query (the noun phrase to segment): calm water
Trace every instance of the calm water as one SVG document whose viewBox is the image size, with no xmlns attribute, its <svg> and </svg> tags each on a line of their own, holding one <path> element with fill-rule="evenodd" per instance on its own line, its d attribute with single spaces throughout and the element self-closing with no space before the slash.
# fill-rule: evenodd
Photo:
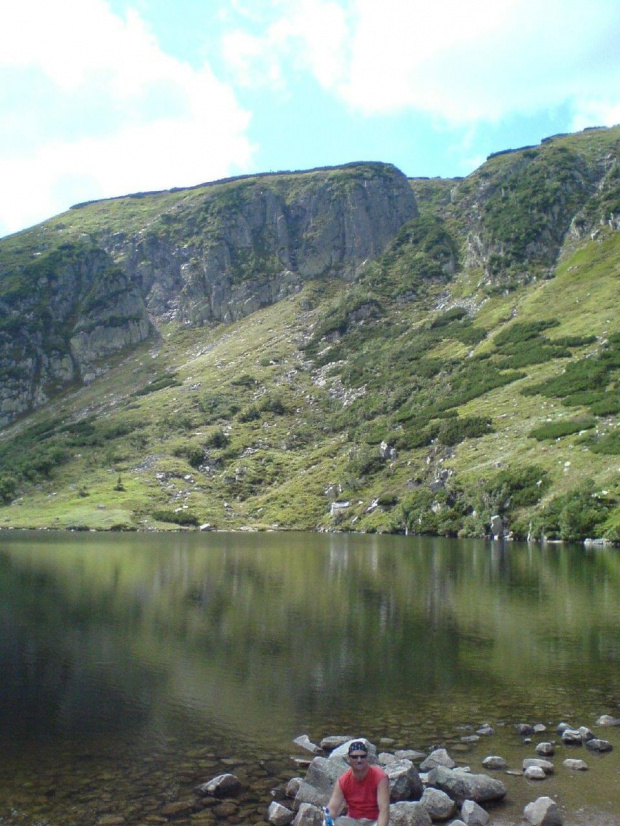
<svg viewBox="0 0 620 826">
<path fill-rule="evenodd" d="M 542 722 L 554 727 L 561 720 L 592 727 L 600 713 L 620 714 L 620 551 L 416 538 L 294 534 L 177 534 L 165 535 L 26 534 L 0 533 L 0 824 L 95 824 L 104 816 L 121 815 L 127 824 L 145 824 L 172 802 L 190 799 L 193 785 L 231 768 L 247 786 L 235 806 L 212 814 L 231 823 L 263 821 L 271 790 L 300 772 L 291 759 L 293 738 L 304 732 L 317 742 L 326 734 L 350 733 L 394 740 L 392 748 L 446 745 L 456 758 L 478 770 L 486 754 L 503 754 L 515 769 L 534 752 L 513 733 L 514 722 Z M 558 749 L 555 777 L 533 788 L 521 778 L 502 777 L 509 787 L 509 801 L 495 816 L 517 822 L 524 803 L 543 793 L 556 796 L 572 817 L 583 803 L 620 817 L 620 730 L 595 731 L 615 744 L 616 752 L 600 758 L 583 749 Z M 497 734 L 467 747 L 460 738 L 487 721 Z M 567 756 L 585 758 L 592 769 L 569 777 L 560 762 Z M 190 814 L 180 814 L 177 823 L 190 822 Z"/>
</svg>

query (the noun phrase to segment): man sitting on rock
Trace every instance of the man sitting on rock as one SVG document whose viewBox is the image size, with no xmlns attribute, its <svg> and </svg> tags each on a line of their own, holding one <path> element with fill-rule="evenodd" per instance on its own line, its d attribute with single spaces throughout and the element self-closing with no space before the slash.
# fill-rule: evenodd
<svg viewBox="0 0 620 826">
<path fill-rule="evenodd" d="M 390 799 L 389 778 L 379 766 L 369 764 L 368 755 L 368 747 L 363 740 L 355 740 L 348 747 L 348 761 L 351 768 L 337 779 L 328 806 L 331 817 L 336 819 L 335 826 L 353 826 L 375 824 L 379 826 L 388 826 Z M 345 803 L 347 808 L 346 816 L 337 817 Z"/>
</svg>

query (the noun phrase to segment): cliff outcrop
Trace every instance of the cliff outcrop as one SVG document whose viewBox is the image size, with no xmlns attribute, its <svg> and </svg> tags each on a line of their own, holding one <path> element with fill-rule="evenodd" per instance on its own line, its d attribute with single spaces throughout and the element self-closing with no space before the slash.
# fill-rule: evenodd
<svg viewBox="0 0 620 826">
<path fill-rule="evenodd" d="M 366 261 L 380 255 L 404 223 L 417 215 L 416 199 L 405 177 L 392 165 L 373 163 L 300 173 L 250 177 L 168 193 L 153 193 L 81 205 L 62 217 L 3 241 L 0 250 L 0 426 L 37 407 L 67 383 L 88 381 L 96 375 L 102 359 L 147 339 L 162 321 L 174 319 L 192 325 L 235 321 L 296 291 L 307 278 L 353 278 Z"/>
</svg>

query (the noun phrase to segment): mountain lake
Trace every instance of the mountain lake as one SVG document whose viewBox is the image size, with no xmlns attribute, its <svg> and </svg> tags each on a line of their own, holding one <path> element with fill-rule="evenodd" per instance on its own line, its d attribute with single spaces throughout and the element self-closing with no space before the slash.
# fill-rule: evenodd
<svg viewBox="0 0 620 826">
<path fill-rule="evenodd" d="M 541 740 L 556 741 L 555 773 L 539 782 L 503 772 L 490 772 L 509 788 L 506 800 L 491 810 L 491 824 L 521 823 L 524 804 L 546 794 L 558 802 L 566 823 L 620 824 L 620 727 L 597 726 L 600 715 L 620 716 L 620 558 L 618 549 L 377 535 L 286 533 L 63 533 L 0 531 L 0 744 L 0 823 L 45 826 L 264 823 L 270 801 L 280 799 L 289 779 L 303 775 L 310 755 L 292 742 L 304 733 L 316 744 L 327 734 L 365 736 L 381 750 L 446 748 L 456 762 L 480 773 L 485 756 L 500 754 L 517 773 Z M 226 771 L 236 774 L 244 784 L 240 795 L 193 811 L 194 786 Z M 561 722 L 588 727 L 615 747 L 613 752 L 599 755 L 582 746 L 564 746 L 555 728 Z M 514 729 L 519 722 L 547 726 L 528 743 Z M 585 759 L 590 770 L 576 773 L 561 764 L 568 757 Z M 471 737 L 484 723 L 492 726 L 493 734 Z"/>
</svg>

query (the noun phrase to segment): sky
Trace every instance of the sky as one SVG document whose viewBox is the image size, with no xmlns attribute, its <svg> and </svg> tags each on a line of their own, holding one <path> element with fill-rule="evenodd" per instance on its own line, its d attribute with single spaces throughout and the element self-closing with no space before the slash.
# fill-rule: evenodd
<svg viewBox="0 0 620 826">
<path fill-rule="evenodd" d="M 38 223 L 80 202 L 132 193 L 181 187 L 246 173 L 306 169 L 362 160 L 391 162 L 410 177 L 466 177 L 494 151 L 538 143 L 549 135 L 620 122 L 620 0 L 362 0 L 6 0 L 0 4 L 0 237 Z"/>
</svg>

